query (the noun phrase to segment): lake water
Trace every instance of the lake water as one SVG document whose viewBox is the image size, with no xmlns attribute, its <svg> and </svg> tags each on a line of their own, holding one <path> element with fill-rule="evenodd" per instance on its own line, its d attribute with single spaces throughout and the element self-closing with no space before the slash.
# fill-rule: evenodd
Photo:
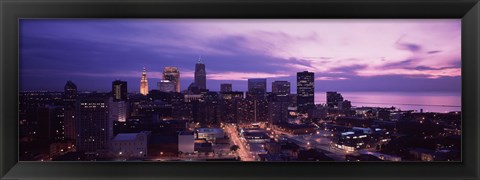
<svg viewBox="0 0 480 180">
<path fill-rule="evenodd" d="M 342 94 L 343 98 L 352 102 L 352 106 L 359 107 L 363 106 L 378 107 L 389 107 L 393 106 L 402 110 L 418 110 L 423 109 L 424 112 L 438 112 L 457 111 L 461 111 L 461 92 L 337 92 Z M 315 95 L 315 103 L 326 103 L 326 92 L 317 92 Z"/>
</svg>

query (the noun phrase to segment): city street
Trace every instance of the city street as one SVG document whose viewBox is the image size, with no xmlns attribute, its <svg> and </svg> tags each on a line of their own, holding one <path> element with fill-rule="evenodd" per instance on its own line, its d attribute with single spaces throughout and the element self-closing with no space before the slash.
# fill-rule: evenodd
<svg viewBox="0 0 480 180">
<path fill-rule="evenodd" d="M 241 140 L 235 127 L 234 126 L 230 124 L 226 124 L 225 128 L 225 132 L 227 133 L 234 145 L 240 146 L 239 147 L 238 151 L 237 149 L 237 153 L 240 157 L 242 162 L 243 161 L 255 161 L 255 158 L 254 160 L 253 156 L 247 148 L 243 141 Z"/>
</svg>

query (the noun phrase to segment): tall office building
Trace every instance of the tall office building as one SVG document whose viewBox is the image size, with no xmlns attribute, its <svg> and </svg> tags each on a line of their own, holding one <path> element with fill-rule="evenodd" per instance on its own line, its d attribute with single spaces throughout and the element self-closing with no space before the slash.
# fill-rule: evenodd
<svg viewBox="0 0 480 180">
<path fill-rule="evenodd" d="M 308 110 L 315 108 L 314 103 L 314 73 L 312 72 L 304 71 L 302 72 L 297 72 L 297 111 L 300 113 L 308 113 Z"/>
<path fill-rule="evenodd" d="M 290 86 L 291 88 L 290 82 L 286 81 L 275 81 L 273 82 L 272 83 L 272 93 L 276 95 L 285 96 L 291 95 L 290 94 Z"/>
<path fill-rule="evenodd" d="M 266 93 L 266 79 L 260 78 L 255 78 L 253 79 L 248 79 L 248 91 L 251 92 Z"/>
<path fill-rule="evenodd" d="M 326 92 L 327 107 L 332 108 L 334 108 L 339 107 L 339 103 L 342 103 L 344 99 L 343 98 L 341 94 L 336 92 Z"/>
<path fill-rule="evenodd" d="M 143 69 L 140 85 L 140 94 L 145 95 L 149 94 L 148 93 L 148 82 L 146 72 L 145 66 Z"/>
<path fill-rule="evenodd" d="M 87 94 L 80 97 L 76 105 L 77 110 L 76 113 L 77 129 L 76 150 L 82 152 L 88 153 L 89 152 L 95 152 L 98 150 L 106 149 L 107 147 L 109 137 L 113 137 L 113 122 L 108 120 L 108 96 L 104 94 L 91 93 L 93 94 Z"/>
<path fill-rule="evenodd" d="M 111 97 L 108 102 L 108 108 L 109 121 L 111 121 L 126 122 L 128 113 L 128 106 L 126 102 L 127 101 L 116 101 L 115 98 Z"/>
<path fill-rule="evenodd" d="M 207 89 L 206 86 L 206 75 L 205 64 L 199 59 L 198 63 L 195 66 L 194 81 L 198 88 L 201 90 Z"/>
<path fill-rule="evenodd" d="M 174 82 L 167 80 L 161 80 L 161 81 L 157 83 L 158 87 L 158 89 L 162 92 L 176 92 L 176 84 Z"/>
<path fill-rule="evenodd" d="M 112 82 L 112 90 L 113 100 L 116 101 L 126 101 L 127 99 L 127 83 L 128 82 L 124 81 L 117 80 Z M 145 79 L 146 81 L 146 76 Z M 148 88 L 148 83 L 147 86 Z M 142 78 L 143 80 L 143 77 Z M 147 91 L 148 93 L 148 90 Z"/>
<path fill-rule="evenodd" d="M 174 83 L 175 83 L 175 90 L 176 92 L 180 92 L 180 73 L 177 67 L 165 67 L 163 73 L 163 80 L 168 80 Z"/>
<path fill-rule="evenodd" d="M 76 105 L 77 95 L 78 97 L 77 90 L 77 86 L 71 81 L 67 81 L 67 82 L 64 87 L 63 108 L 64 106 L 64 128 L 65 138 L 72 140 L 76 140 L 76 130 L 75 128 L 76 124 L 75 117 Z"/>
<path fill-rule="evenodd" d="M 223 83 L 225 84 L 220 84 L 220 92 L 232 92 L 232 84 L 231 84 Z"/>
</svg>

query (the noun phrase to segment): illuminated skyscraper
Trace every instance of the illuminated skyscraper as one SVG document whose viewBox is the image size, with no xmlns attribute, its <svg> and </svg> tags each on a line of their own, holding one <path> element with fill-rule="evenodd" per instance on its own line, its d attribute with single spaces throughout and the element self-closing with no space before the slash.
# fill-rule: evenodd
<svg viewBox="0 0 480 180">
<path fill-rule="evenodd" d="M 162 92 L 176 92 L 176 84 L 174 82 L 167 80 L 161 80 L 161 81 L 157 83 L 158 89 Z"/>
<path fill-rule="evenodd" d="M 274 95 L 285 96 L 290 95 L 290 82 L 286 81 L 275 81 L 273 82 L 272 83 L 272 93 L 276 94 Z"/>
<path fill-rule="evenodd" d="M 146 72 L 145 66 L 143 69 L 140 85 L 140 94 L 145 95 L 149 94 L 148 93 L 148 82 Z"/>
<path fill-rule="evenodd" d="M 176 92 L 180 92 L 180 73 L 177 67 L 165 67 L 163 73 L 163 80 L 168 80 L 175 83 L 175 90 Z"/>
<path fill-rule="evenodd" d="M 304 71 L 302 72 L 297 72 L 297 109 L 299 113 L 308 113 L 308 110 L 315 108 L 314 103 L 314 73 L 312 72 Z"/>
<path fill-rule="evenodd" d="M 112 93 L 113 97 L 109 98 L 108 105 L 109 109 L 108 110 L 109 117 L 109 121 L 114 121 L 125 122 L 127 118 L 128 107 L 126 102 L 127 100 L 127 83 L 128 82 L 124 81 L 117 80 L 112 82 Z M 148 88 L 147 89 L 147 94 L 148 92 Z M 148 87 L 148 83 L 147 86 Z"/>
<path fill-rule="evenodd" d="M 198 63 L 195 66 L 195 70 L 194 79 L 195 83 L 200 90 L 207 89 L 206 86 L 206 75 L 205 64 L 199 59 Z"/>
<path fill-rule="evenodd" d="M 112 90 L 113 100 L 116 101 L 126 101 L 127 99 L 127 83 L 128 82 L 124 81 L 117 80 L 112 82 Z M 147 85 L 147 90 L 148 88 L 148 83 Z M 146 76 L 145 79 L 146 81 Z M 143 77 L 142 78 L 143 80 Z M 148 93 L 148 90 L 147 91 Z"/>
</svg>

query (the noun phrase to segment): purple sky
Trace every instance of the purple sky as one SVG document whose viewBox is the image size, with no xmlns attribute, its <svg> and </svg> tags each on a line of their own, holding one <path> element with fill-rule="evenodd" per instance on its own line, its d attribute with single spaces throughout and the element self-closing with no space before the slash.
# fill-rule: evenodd
<svg viewBox="0 0 480 180">
<path fill-rule="evenodd" d="M 218 92 L 220 83 L 232 83 L 234 90 L 246 91 L 248 78 L 267 78 L 269 91 L 274 80 L 289 80 L 292 84 L 292 92 L 296 92 L 296 72 L 306 70 L 315 72 L 316 92 L 331 91 L 450 91 L 460 93 L 461 85 L 461 20 L 288 20 L 186 20 L 92 19 L 79 19 L 49 20 L 34 19 L 20 21 L 20 90 L 62 90 L 67 80 L 72 80 L 80 90 L 110 91 L 111 82 L 117 79 L 128 81 L 129 91 L 139 91 L 139 87 L 142 67 L 146 66 L 150 89 L 155 88 L 164 66 L 177 66 L 181 73 L 181 90 L 185 89 L 193 80 L 193 69 L 201 55 L 207 71 L 207 88 Z"/>
</svg>

